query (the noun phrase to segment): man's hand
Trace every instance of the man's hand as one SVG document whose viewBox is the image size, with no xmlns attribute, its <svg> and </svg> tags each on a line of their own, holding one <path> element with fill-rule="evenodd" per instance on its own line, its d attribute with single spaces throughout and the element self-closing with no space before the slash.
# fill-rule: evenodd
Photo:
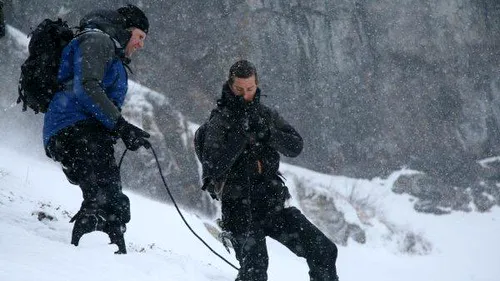
<svg viewBox="0 0 500 281">
<path fill-rule="evenodd" d="M 261 142 L 261 143 L 265 142 L 269 139 L 270 135 L 270 131 L 268 122 L 256 112 L 249 116 L 249 131 L 254 133 L 255 141 L 257 142 Z"/>
<path fill-rule="evenodd" d="M 117 122 L 116 127 L 115 125 L 115 130 L 120 137 L 123 141 L 127 149 L 134 151 L 141 147 L 145 147 L 147 149 L 151 147 L 151 144 L 146 139 L 150 137 L 150 134 L 126 121 L 123 117 L 120 117 Z"/>
</svg>

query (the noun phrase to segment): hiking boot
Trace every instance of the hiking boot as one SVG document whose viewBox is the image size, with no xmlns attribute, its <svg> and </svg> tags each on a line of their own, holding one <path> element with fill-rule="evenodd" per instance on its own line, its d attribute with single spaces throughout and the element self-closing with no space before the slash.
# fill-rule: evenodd
<svg viewBox="0 0 500 281">
<path fill-rule="evenodd" d="M 108 227 L 104 230 L 108 235 L 110 239 L 110 244 L 116 244 L 118 247 L 118 251 L 115 252 L 115 254 L 126 254 L 127 252 L 124 238 L 124 234 L 126 231 L 126 227 L 123 223 L 123 225 L 108 225 Z"/>
<path fill-rule="evenodd" d="M 101 231 L 105 228 L 106 224 L 106 220 L 104 216 L 103 216 L 97 212 L 93 213 L 84 213 L 80 211 L 72 218 L 70 222 L 74 221 L 74 225 L 73 229 L 72 234 L 71 244 L 78 246 L 80 240 L 83 235 L 95 231 Z"/>
</svg>

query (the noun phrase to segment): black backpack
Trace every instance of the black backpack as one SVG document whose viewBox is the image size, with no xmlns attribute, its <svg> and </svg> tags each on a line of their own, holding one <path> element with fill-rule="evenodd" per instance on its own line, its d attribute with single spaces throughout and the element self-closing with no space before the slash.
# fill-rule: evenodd
<svg viewBox="0 0 500 281">
<path fill-rule="evenodd" d="M 205 136 L 205 132 L 208 125 L 208 123 L 207 122 L 202 125 L 196 130 L 194 138 L 194 142 L 195 152 L 197 157 L 200 162 L 202 162 L 202 155 L 204 142 Z"/>
<path fill-rule="evenodd" d="M 57 81 L 57 77 L 63 48 L 74 38 L 74 33 L 67 23 L 59 18 L 58 20 L 54 21 L 50 19 L 46 19 L 39 24 L 27 37 L 31 37 L 29 44 L 29 56 L 21 67 L 21 73 L 18 86 L 19 98 L 18 96 L 17 103 L 23 102 L 23 111 L 26 111 L 28 107 L 34 110 L 35 114 L 39 112 L 45 113 L 46 112 L 54 94 L 62 88 Z"/>
</svg>

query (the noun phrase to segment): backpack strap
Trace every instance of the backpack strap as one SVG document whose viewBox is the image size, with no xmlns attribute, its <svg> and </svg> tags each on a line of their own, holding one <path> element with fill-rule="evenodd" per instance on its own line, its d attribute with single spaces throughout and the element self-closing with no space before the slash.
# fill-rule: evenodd
<svg viewBox="0 0 500 281">
<path fill-rule="evenodd" d="M 84 34 L 96 32 L 98 33 L 105 34 L 113 43 L 115 47 L 115 52 L 118 58 L 126 65 L 130 72 L 130 68 L 128 68 L 128 64 L 130 63 L 130 59 L 126 58 L 125 56 L 124 49 L 125 47 L 120 44 L 117 40 L 112 37 L 107 33 L 97 28 L 84 28 L 84 29 L 80 31 L 75 35 L 74 39 L 76 39 Z"/>
<path fill-rule="evenodd" d="M 278 170 L 276 173 L 276 176 L 277 174 L 279 180 L 280 180 L 283 185 L 285 185 L 285 183 L 286 179 L 282 173 Z"/>
</svg>

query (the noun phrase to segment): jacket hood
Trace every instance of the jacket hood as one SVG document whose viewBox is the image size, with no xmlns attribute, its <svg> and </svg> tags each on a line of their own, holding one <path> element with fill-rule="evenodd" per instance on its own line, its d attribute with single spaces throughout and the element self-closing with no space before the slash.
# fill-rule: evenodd
<svg viewBox="0 0 500 281">
<path fill-rule="evenodd" d="M 238 96 L 234 94 L 229 86 L 228 81 L 223 85 L 221 98 L 217 102 L 217 106 L 226 106 L 233 110 L 237 111 L 241 110 L 244 111 L 260 103 L 260 99 L 261 93 L 260 88 L 257 88 L 254 100 L 250 102 L 246 102 L 242 96 Z"/>
<path fill-rule="evenodd" d="M 80 31 L 86 28 L 95 28 L 100 30 L 104 32 L 114 39 L 119 43 L 121 48 L 125 48 L 131 36 L 131 32 L 126 29 L 126 19 L 121 14 L 116 11 L 110 10 L 96 10 L 86 15 L 81 19 L 79 27 Z"/>
</svg>

